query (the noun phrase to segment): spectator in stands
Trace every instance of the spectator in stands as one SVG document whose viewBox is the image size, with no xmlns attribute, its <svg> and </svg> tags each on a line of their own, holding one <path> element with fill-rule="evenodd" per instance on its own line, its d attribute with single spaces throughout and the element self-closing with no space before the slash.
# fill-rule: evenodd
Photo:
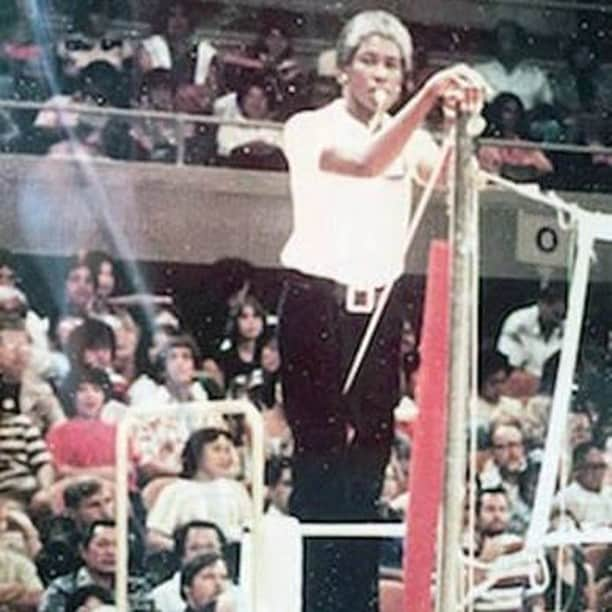
<svg viewBox="0 0 612 612">
<path fill-rule="evenodd" d="M 62 494 L 63 510 L 49 517 L 41 531 L 43 538 L 43 548 L 36 560 L 41 577 L 48 583 L 59 576 L 76 571 L 81 563 L 78 554 L 78 547 L 82 536 L 94 522 L 114 519 L 114 496 L 113 487 L 110 481 L 91 476 L 84 476 L 66 480 Z"/>
<path fill-rule="evenodd" d="M 505 92 L 512 93 L 519 97 L 527 112 L 531 112 L 540 105 L 550 105 L 552 101 L 552 92 L 550 84 L 544 71 L 526 58 L 529 48 L 528 36 L 524 29 L 516 22 L 509 20 L 502 20 L 497 25 L 493 34 L 493 59 L 475 66 L 476 70 L 483 76 L 493 91 L 493 96 Z"/>
<path fill-rule="evenodd" d="M 560 609 L 569 612 L 582 612 L 588 610 L 597 610 L 593 567 L 586 561 L 585 556 L 579 545 L 569 545 L 571 546 L 553 547 L 547 548 L 546 561 L 550 575 L 549 585 L 544 595 L 546 610 Z M 569 510 L 562 511 L 557 509 L 552 512 L 550 522 L 551 530 L 562 531 L 566 529 L 571 532 L 580 529 L 580 525 Z M 558 580 L 561 584 L 560 601 L 558 601 Z"/>
<path fill-rule="evenodd" d="M 593 442 L 586 442 L 574 447 L 572 458 L 572 470 L 573 480 L 569 485 L 560 491 L 556 499 L 557 505 L 568 509 L 583 527 L 602 526 L 612 526 L 612 490 L 604 485 L 604 477 L 608 466 L 605 453 Z"/>
<path fill-rule="evenodd" d="M 174 545 L 174 553 L 182 567 L 199 555 L 215 553 L 222 556 L 226 543 L 225 535 L 216 524 L 208 521 L 192 521 L 175 530 L 173 535 Z M 181 594 L 181 573 L 179 568 L 169 579 L 156 587 L 152 594 L 158 612 L 173 612 L 181 609 L 184 604 Z"/>
<path fill-rule="evenodd" d="M 96 61 L 104 61 L 120 72 L 128 70 L 133 51 L 132 46 L 128 40 L 123 40 L 109 30 L 110 22 L 111 0 L 82 0 L 74 5 L 72 31 L 64 38 L 59 40 L 56 45 L 56 51 L 67 90 L 70 89 L 71 80 L 78 78 L 81 71 Z"/>
<path fill-rule="evenodd" d="M 254 77 L 262 80 L 271 97 L 271 107 L 275 112 L 275 118 L 282 121 L 304 106 L 308 92 L 306 85 L 306 73 L 294 53 L 288 24 L 276 14 L 267 13 L 262 16 L 259 32 L 254 44 L 246 50 L 242 57 L 233 54 L 224 56 L 225 67 L 228 83 L 233 89 L 238 89 L 244 81 Z"/>
<path fill-rule="evenodd" d="M 571 450 L 581 444 L 588 443 L 593 441 L 593 424 L 592 417 L 588 410 L 583 408 L 578 407 L 571 410 L 569 414 L 568 437 L 568 443 Z"/>
<path fill-rule="evenodd" d="M 540 290 L 536 303 L 512 311 L 503 321 L 497 344 L 497 349 L 508 357 L 510 365 L 537 379 L 541 378 L 543 365 L 548 358 L 561 348 L 564 318 L 566 305 L 565 296 L 565 286 L 557 283 L 552 283 Z"/>
<path fill-rule="evenodd" d="M 242 528 L 251 514 L 250 498 L 243 484 L 228 477 L 232 470 L 235 458 L 233 442 L 230 435 L 225 429 L 205 428 L 192 433 L 182 453 L 183 469 L 180 479 L 166 486 L 158 496 L 147 518 L 147 525 L 150 546 L 160 549 L 170 549 L 172 545 L 172 534 L 177 527 L 190 521 L 198 519 L 212 521 L 219 525 L 230 541 L 239 541 Z"/>
<path fill-rule="evenodd" d="M 114 330 L 103 321 L 97 318 L 88 317 L 70 333 L 66 345 L 66 354 L 69 360 L 71 372 L 77 372 L 81 369 L 87 367 L 100 369 L 106 373 L 112 385 L 121 385 L 123 381 L 122 377 L 115 371 L 113 366 L 116 350 L 116 342 Z M 66 402 L 71 403 L 70 398 L 63 398 Z M 60 395 L 65 396 L 63 386 Z"/>
<path fill-rule="evenodd" d="M 176 160 L 177 144 L 177 135 L 176 122 L 167 120 L 146 118 L 132 121 L 130 132 L 131 141 L 134 148 L 133 155 L 137 160 L 166 161 L 172 161 Z M 142 109 L 164 112 L 173 112 L 176 89 L 171 70 L 164 68 L 156 68 L 146 72 L 142 78 L 138 93 L 137 106 Z M 190 130 L 191 126 L 187 125 L 185 129 Z"/>
<path fill-rule="evenodd" d="M 9 402 L 6 408 L 28 416 L 36 427 L 43 433 L 54 423 L 63 421 L 65 417 L 61 406 L 51 387 L 38 373 L 33 362 L 32 345 L 27 328 L 27 303 L 22 293 L 16 289 L 0 287 L 0 385 L 3 402 Z"/>
<path fill-rule="evenodd" d="M 125 88 L 121 86 L 121 78 L 116 69 L 105 61 L 95 61 L 81 71 L 76 88 L 71 95 L 57 95 L 50 98 L 45 106 L 38 114 L 33 125 L 49 143 L 48 155 L 57 156 L 78 155 L 87 156 L 106 155 L 105 147 L 108 143 L 104 139 L 104 131 L 111 122 L 105 116 L 69 110 L 58 110 L 54 107 L 75 104 L 94 107 L 119 106 L 123 104 L 120 95 Z"/>
<path fill-rule="evenodd" d="M 37 610 L 43 590 L 43 585 L 37 574 L 35 565 L 26 556 L 7 548 L 0 548 L 0 608 L 7 610 Z"/>
<path fill-rule="evenodd" d="M 102 318 L 113 330 L 115 337 L 115 351 L 113 359 L 113 369 L 116 374 L 112 380 L 115 396 L 119 399 L 125 399 L 129 387 L 138 376 L 137 351 L 141 335 L 141 327 L 126 308 L 115 308 L 113 315 L 106 315 Z"/>
<path fill-rule="evenodd" d="M 603 69 L 600 63 L 600 54 L 597 43 L 592 36 L 576 35 L 568 45 L 566 52 L 566 65 L 555 76 L 552 80 L 552 85 L 555 107 L 563 118 L 567 134 L 567 139 L 573 142 L 580 142 L 584 140 L 584 134 L 580 133 L 585 120 L 593 119 L 597 116 L 606 116 L 612 109 L 612 79 L 607 71 Z"/>
<path fill-rule="evenodd" d="M 267 488 L 267 510 L 268 515 L 289 515 L 289 499 L 292 489 L 292 467 L 289 459 L 281 457 L 272 457 L 266 461 L 265 481 Z"/>
<path fill-rule="evenodd" d="M 18 398 L 14 385 L 2 384 L 0 402 L 0 455 L 3 459 L 0 463 L 0 493 L 26 506 L 36 492 L 50 487 L 54 479 L 54 475 L 49 453 L 40 431 L 29 416 L 19 412 Z M 16 336 L 20 338 L 24 328 L 10 329 L 4 324 L 0 329 L 0 360 Z"/>
<path fill-rule="evenodd" d="M 499 571 L 503 577 L 504 572 L 504 556 L 522 549 L 523 540 L 510 530 L 510 506 L 507 493 L 503 488 L 484 488 L 479 493 L 477 499 L 476 515 L 477 561 L 489 565 L 491 572 Z M 528 559 L 524 563 L 524 574 L 518 573 L 519 568 L 515 563 L 511 577 L 502 578 L 478 597 L 474 603 L 475 609 L 484 611 L 505 610 L 509 612 L 519 612 L 526 609 L 533 610 L 541 610 L 542 599 L 529 589 L 530 579 L 538 573 L 538 567 Z M 474 570 L 476 585 L 487 578 L 487 570 L 479 567 Z"/>
<path fill-rule="evenodd" d="M 264 337 L 266 318 L 265 312 L 259 301 L 253 295 L 247 295 L 233 306 L 229 316 L 225 339 L 221 343 L 216 361 L 223 375 L 223 381 L 227 394 L 234 397 L 238 394 L 238 386 L 249 388 L 250 379 L 261 374 L 260 368 L 262 345 Z"/>
<path fill-rule="evenodd" d="M 11 549 L 32 559 L 37 555 L 41 548 L 41 543 L 39 533 L 27 513 L 22 510 L 13 502 L 10 499 L 0 496 L 0 549 Z"/>
<path fill-rule="evenodd" d="M 164 365 L 163 384 L 159 387 L 152 381 L 139 380 L 129 391 L 132 403 L 180 403 L 207 399 L 206 391 L 198 381 L 194 382 L 196 369 L 201 361 L 199 350 L 192 337 L 187 334 L 174 334 L 168 338 L 161 356 Z"/>
<path fill-rule="evenodd" d="M 65 612 L 92 612 L 104 606 L 111 606 L 114 602 L 114 598 L 112 593 L 108 589 L 95 584 L 90 585 L 78 588 L 68 599 L 66 605 Z M 112 610 L 116 610 L 113 606 Z"/>
<path fill-rule="evenodd" d="M 213 553 L 196 556 L 181 569 L 181 593 L 187 605 L 183 612 L 211 612 L 221 610 L 229 612 L 236 612 L 233 604 L 227 601 L 227 594 L 229 583 L 229 577 L 226 563 L 221 555 Z M 224 599 L 225 603 L 221 604 Z"/>
<path fill-rule="evenodd" d="M 511 517 L 510 528 L 516 533 L 523 533 L 529 523 L 532 509 L 540 466 L 526 451 L 521 423 L 517 420 L 500 419 L 492 422 L 490 430 L 490 442 L 492 447 L 493 461 L 492 465 L 486 466 L 480 476 L 481 483 L 483 488 L 501 487 L 507 492 L 510 505 Z"/>
<path fill-rule="evenodd" d="M 29 305 L 29 300 L 27 294 L 27 287 L 23 287 L 19 274 L 18 263 L 17 259 L 11 251 L 0 247 L 0 289 L 13 290 L 23 290 L 23 297 L 9 291 L 0 291 L 0 310 L 13 310 L 4 305 L 5 300 L 12 302 L 14 298 L 19 298 L 26 310 L 25 319 L 25 324 L 32 343 L 32 366 L 35 372 L 43 376 L 53 376 L 49 342 L 47 337 L 49 324 L 48 319 L 40 317 Z M 13 305 L 17 307 L 18 303 Z"/>
<path fill-rule="evenodd" d="M 138 54 L 138 64 L 143 73 L 158 68 L 170 70 L 177 87 L 175 99 L 175 108 L 180 111 L 197 113 L 210 111 L 219 90 L 218 78 L 217 51 L 208 41 L 199 39 L 195 36 L 197 13 L 197 4 L 188 0 L 180 0 L 170 3 L 162 0 L 158 6 L 155 22 L 153 26 L 154 35 L 144 40 Z"/>
<path fill-rule="evenodd" d="M 482 350 L 479 355 L 478 370 L 478 399 L 477 416 L 479 423 L 488 427 L 491 421 L 500 416 L 509 416 L 520 417 L 522 410 L 521 403 L 517 400 L 504 395 L 505 387 L 511 367 L 506 356 L 495 350 Z"/>
<path fill-rule="evenodd" d="M 112 257 L 109 254 L 102 251 L 88 251 L 84 257 L 85 263 L 91 268 L 94 284 L 94 297 L 91 311 L 97 314 L 107 314 L 113 310 L 108 301 L 116 291 L 118 282 L 116 264 Z"/>
<path fill-rule="evenodd" d="M 91 524 L 84 537 L 79 549 L 82 564 L 78 570 L 54 579 L 47 588 L 44 594 L 39 608 L 40 612 L 55 612 L 66 609 L 67 602 L 79 588 L 90 585 L 97 585 L 112 593 L 114 587 L 116 556 L 115 548 L 116 544 L 116 529 L 113 521 L 96 521 Z"/>
<path fill-rule="evenodd" d="M 259 169 L 286 169 L 286 164 L 281 148 L 281 133 L 278 129 L 237 125 L 222 125 L 217 132 L 217 154 L 221 161 L 232 166 Z M 272 119 L 273 100 L 264 79 L 253 78 L 242 83 L 237 91 L 235 104 L 226 103 L 222 106 L 216 105 L 216 114 L 227 120 L 241 122 L 248 120 L 264 121 Z"/>
<path fill-rule="evenodd" d="M 134 443 L 139 460 L 139 470 L 142 478 L 148 480 L 160 476 L 177 476 L 181 471 L 181 453 L 190 434 L 211 420 L 216 423 L 223 423 L 222 418 L 215 415 L 208 416 L 201 411 L 196 412 L 187 408 L 178 410 L 175 415 L 143 419 L 135 435 Z M 130 395 L 133 404 L 152 407 L 169 404 L 182 404 L 194 401 L 204 401 L 208 399 L 206 392 L 200 382 L 194 380 L 196 364 L 199 360 L 199 352 L 192 338 L 184 333 L 169 338 L 163 354 L 164 372 L 164 383 L 159 386 L 151 379 L 140 378 L 130 390 Z"/>
<path fill-rule="evenodd" d="M 71 259 L 68 263 L 68 267 L 64 284 L 64 302 L 63 309 L 64 313 L 76 317 L 83 318 L 87 316 L 90 312 L 94 298 L 94 281 L 92 271 L 84 259 L 83 255 L 79 254 Z"/>
<path fill-rule="evenodd" d="M 478 151 L 478 160 L 483 169 L 516 181 L 533 181 L 545 174 L 553 172 L 553 165 L 541 150 L 507 146 L 482 146 Z M 527 126 L 525 110 L 519 97 L 512 93 L 500 93 L 490 104 L 485 112 L 488 122 L 483 136 L 520 141 L 527 139 Z"/>
<path fill-rule="evenodd" d="M 70 404 L 66 405 L 66 413 L 70 417 L 68 421 L 53 426 L 47 435 L 47 443 L 53 457 L 56 472 L 59 478 L 87 475 L 97 476 L 113 480 L 115 475 L 115 447 L 116 427 L 101 420 L 101 414 L 105 401 L 110 398 L 111 388 L 110 380 L 102 369 L 85 367 L 72 372 L 66 386 L 66 397 Z"/>
</svg>

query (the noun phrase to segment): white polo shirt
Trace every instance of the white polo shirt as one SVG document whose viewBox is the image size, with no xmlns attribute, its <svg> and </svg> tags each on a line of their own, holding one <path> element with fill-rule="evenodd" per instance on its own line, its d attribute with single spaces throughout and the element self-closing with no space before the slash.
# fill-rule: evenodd
<svg viewBox="0 0 612 612">
<path fill-rule="evenodd" d="M 539 321 L 539 309 L 537 303 L 526 307 L 517 309 L 509 314 L 503 322 L 497 345 L 498 350 L 506 356 L 513 367 L 523 368 L 536 377 L 541 377 L 544 364 L 548 358 L 561 349 L 563 340 L 563 329 L 561 325 L 556 327 L 548 338 L 544 338 Z"/>
<path fill-rule="evenodd" d="M 286 124 L 284 135 L 284 150 L 289 163 L 293 208 L 293 231 L 281 254 L 282 265 L 308 274 L 329 278 L 345 284 L 365 289 L 385 285 L 393 280 L 404 271 L 404 244 L 412 203 L 411 180 L 420 159 L 430 159 L 437 148 L 429 133 L 421 130 L 415 132 L 401 155 L 379 176 L 371 178 L 354 177 L 320 170 L 319 163 L 322 151 L 338 142 L 361 148 L 373 137 L 368 127 L 348 113 L 342 98 L 320 109 L 296 114 Z"/>
</svg>

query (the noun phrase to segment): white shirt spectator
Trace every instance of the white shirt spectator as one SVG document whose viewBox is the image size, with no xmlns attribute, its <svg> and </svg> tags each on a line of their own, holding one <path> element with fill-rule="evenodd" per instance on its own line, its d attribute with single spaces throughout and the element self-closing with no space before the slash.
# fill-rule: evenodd
<svg viewBox="0 0 612 612">
<path fill-rule="evenodd" d="M 180 592 L 180 571 L 177 571 L 171 578 L 160 584 L 152 591 L 152 595 L 156 608 L 160 612 L 177 612 L 183 610 L 187 604 L 182 598 Z M 228 588 L 228 592 L 233 602 L 237 604 L 236 612 L 243 612 L 248 609 L 245 604 L 244 596 L 240 589 L 236 585 L 232 584 Z"/>
<path fill-rule="evenodd" d="M 194 520 L 203 520 L 215 522 L 231 541 L 239 541 L 242 529 L 251 516 L 251 501 L 244 485 L 237 481 L 226 478 L 218 478 L 210 481 L 200 481 L 180 479 L 166 486 L 160 493 L 147 518 L 147 527 L 168 536 L 178 527 Z"/>
<path fill-rule="evenodd" d="M 393 281 L 404 269 L 404 242 L 411 210 L 412 187 L 410 178 L 414 178 L 419 162 L 437 155 L 437 147 L 429 134 L 421 129 L 415 132 L 401 155 L 378 177 L 360 178 L 323 171 L 318 167 L 322 150 L 339 142 L 354 143 L 356 148 L 363 147 L 372 136 L 369 128 L 347 112 L 344 100 L 339 99 L 318 110 L 299 113 L 291 118 L 286 125 L 284 136 L 284 149 L 291 168 L 291 187 L 294 205 L 293 232 L 281 255 L 283 265 L 308 274 L 325 277 L 363 289 L 379 287 Z"/>
<path fill-rule="evenodd" d="M 583 527 L 595 527 L 612 526 L 612 487 L 605 487 L 599 492 L 590 491 L 585 488 L 578 482 L 574 481 L 556 495 L 555 503 L 559 505 L 563 504 L 575 517 L 579 521 Z"/>
<path fill-rule="evenodd" d="M 548 77 L 542 69 L 528 61 L 520 61 L 510 72 L 497 58 L 487 62 L 475 65 L 474 68 L 481 74 L 492 89 L 490 99 L 503 92 L 511 92 L 520 98 L 526 110 L 530 110 L 539 104 L 552 104 L 553 97 L 552 90 Z"/>
<path fill-rule="evenodd" d="M 142 41 L 142 45 L 149 57 L 150 65 L 149 70 L 160 68 L 172 70 L 172 59 L 170 49 L 166 40 L 163 36 L 156 34 Z M 216 50 L 211 44 L 204 40 L 197 42 L 197 54 L 193 77 L 193 83 L 196 85 L 205 85 L 212 61 L 216 54 Z"/>
<path fill-rule="evenodd" d="M 544 337 L 539 320 L 539 312 L 538 305 L 534 304 L 514 311 L 507 316 L 503 323 L 497 345 L 498 350 L 507 356 L 510 363 L 513 367 L 523 368 L 536 377 L 541 377 L 543 366 L 547 359 L 562 348 L 562 330 L 560 326 L 556 327 L 548 338 Z"/>
<path fill-rule="evenodd" d="M 282 134 L 280 130 L 271 128 L 234 125 L 221 125 L 217 134 L 217 151 L 220 156 L 229 156 L 232 150 L 252 142 L 259 141 L 278 148 L 282 148 Z M 230 93 L 215 102 L 214 115 L 226 120 L 243 122 L 247 121 L 238 104 L 236 93 Z"/>
</svg>

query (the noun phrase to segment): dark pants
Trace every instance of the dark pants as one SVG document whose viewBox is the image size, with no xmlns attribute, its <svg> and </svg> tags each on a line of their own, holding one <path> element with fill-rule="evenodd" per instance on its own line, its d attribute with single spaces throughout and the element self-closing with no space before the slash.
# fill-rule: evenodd
<svg viewBox="0 0 612 612">
<path fill-rule="evenodd" d="M 294 488 L 290 503 L 290 512 L 305 522 L 369 522 L 377 519 L 377 505 L 393 438 L 393 410 L 399 395 L 399 348 L 402 324 L 407 310 L 407 284 L 403 278 L 396 282 L 352 389 L 347 396 L 342 396 L 342 386 L 370 316 L 345 311 L 342 287 L 328 280 L 291 273 L 285 284 L 280 306 L 279 338 L 285 411 L 295 439 L 294 470 Z M 369 539 L 312 539 L 305 542 L 304 612 L 373 612 L 378 610 L 377 586 L 378 582 L 379 541 Z M 356 432 L 350 443 L 347 436 L 349 425 Z"/>
</svg>

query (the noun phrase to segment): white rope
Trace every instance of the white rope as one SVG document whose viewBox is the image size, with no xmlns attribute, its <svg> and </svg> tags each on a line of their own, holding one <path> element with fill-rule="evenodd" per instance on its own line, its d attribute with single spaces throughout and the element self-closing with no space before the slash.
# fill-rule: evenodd
<svg viewBox="0 0 612 612">
<path fill-rule="evenodd" d="M 543 552 L 535 554 L 524 549 L 519 552 L 501 556 L 491 562 L 483 562 L 473 561 L 461 554 L 461 560 L 464 565 L 473 565 L 473 569 L 479 569 L 488 572 L 487 577 L 470 591 L 456 609 L 464 611 L 467 606 L 471 606 L 495 586 L 498 582 L 512 578 L 529 577 L 529 592 L 534 595 L 544 593 L 550 584 L 550 573 Z M 541 570 L 541 581 L 537 580 L 536 567 Z M 496 565 L 502 565 L 501 569 L 495 570 Z"/>
<path fill-rule="evenodd" d="M 546 192 L 541 191 L 538 185 L 521 185 L 497 175 L 485 171 L 481 169 L 479 172 L 480 176 L 489 181 L 496 184 L 525 198 L 553 208 L 568 215 L 573 219 L 580 209 L 577 203 L 568 203 L 552 191 Z"/>
<path fill-rule="evenodd" d="M 406 255 L 408 254 L 421 221 L 440 175 L 454 143 L 454 132 L 451 131 L 444 140 L 438 161 L 430 176 L 417 206 L 415 213 L 410 222 L 403 247 Z M 386 305 L 393 285 L 390 280 L 385 286 L 379 297 L 375 308 L 370 317 L 364 334 L 361 339 L 357 352 L 354 357 L 344 383 L 342 391 L 343 396 L 348 394 L 353 384 Z"/>
</svg>

